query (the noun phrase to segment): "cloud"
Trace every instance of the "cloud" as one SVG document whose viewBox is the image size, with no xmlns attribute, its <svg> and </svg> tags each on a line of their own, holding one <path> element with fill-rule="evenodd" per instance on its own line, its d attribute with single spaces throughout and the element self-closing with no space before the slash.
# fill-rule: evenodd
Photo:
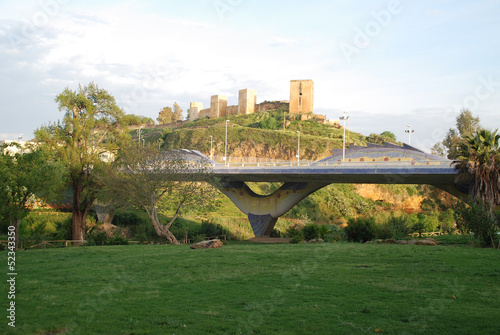
<svg viewBox="0 0 500 335">
<path fill-rule="evenodd" d="M 274 37 L 269 43 L 270 46 L 273 47 L 292 47 L 298 44 L 299 43 L 296 39 L 290 38 Z"/>
</svg>

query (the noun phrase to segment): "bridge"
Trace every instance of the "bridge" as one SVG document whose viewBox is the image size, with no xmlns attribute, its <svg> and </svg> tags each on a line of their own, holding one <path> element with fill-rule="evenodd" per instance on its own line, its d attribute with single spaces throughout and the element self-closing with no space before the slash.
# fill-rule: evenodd
<svg viewBox="0 0 500 335">
<path fill-rule="evenodd" d="M 317 162 L 242 163 L 236 164 L 222 164 L 211 160 L 197 151 L 184 150 L 185 154 L 208 163 L 210 172 L 221 181 L 217 186 L 241 211 L 247 215 L 256 237 L 269 236 L 279 217 L 283 215 L 299 202 L 310 194 L 332 183 L 415 184 L 426 184 L 435 186 L 456 196 L 464 196 L 455 183 L 457 173 L 450 160 L 426 153 L 407 145 L 400 146 L 388 143 L 384 145 L 369 144 L 365 147 L 352 145 L 345 152 L 345 160 L 342 149 L 333 150 L 333 155 Z M 282 182 L 282 186 L 271 195 L 258 195 L 248 187 L 246 182 Z"/>
</svg>

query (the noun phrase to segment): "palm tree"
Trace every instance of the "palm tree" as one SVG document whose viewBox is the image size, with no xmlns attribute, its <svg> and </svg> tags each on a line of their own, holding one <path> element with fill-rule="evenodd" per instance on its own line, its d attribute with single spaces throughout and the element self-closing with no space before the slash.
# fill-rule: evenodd
<svg viewBox="0 0 500 335">
<path fill-rule="evenodd" d="M 490 212 L 492 215 L 493 208 L 500 203 L 500 134 L 497 134 L 498 129 L 492 132 L 487 130 L 477 130 L 475 134 L 465 137 L 466 142 L 460 146 L 458 159 L 454 161 L 455 167 L 459 172 L 456 182 L 465 182 L 469 184 L 469 193 L 474 199 L 479 200 L 489 205 Z"/>
</svg>

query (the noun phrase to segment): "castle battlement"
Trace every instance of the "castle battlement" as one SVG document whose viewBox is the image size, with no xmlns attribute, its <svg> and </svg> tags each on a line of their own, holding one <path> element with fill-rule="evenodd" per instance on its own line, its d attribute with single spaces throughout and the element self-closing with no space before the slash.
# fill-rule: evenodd
<svg viewBox="0 0 500 335">
<path fill-rule="evenodd" d="M 290 100 L 271 101 L 267 101 L 257 104 L 257 94 L 255 89 L 243 89 L 239 90 L 238 99 L 238 105 L 227 106 L 227 97 L 223 95 L 215 95 L 211 96 L 210 104 L 210 108 L 203 109 L 203 103 L 199 102 L 190 102 L 190 121 L 205 117 L 216 118 L 242 114 L 251 114 L 257 112 L 264 112 L 268 110 L 277 109 L 288 110 L 290 114 L 313 114 L 314 84 L 312 80 L 290 80 Z"/>
</svg>

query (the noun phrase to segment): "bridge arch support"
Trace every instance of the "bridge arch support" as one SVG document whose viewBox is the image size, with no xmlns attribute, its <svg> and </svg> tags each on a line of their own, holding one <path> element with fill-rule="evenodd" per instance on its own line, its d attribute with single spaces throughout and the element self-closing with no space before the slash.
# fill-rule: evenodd
<svg viewBox="0 0 500 335">
<path fill-rule="evenodd" d="M 260 195 L 251 190 L 245 182 L 237 181 L 228 181 L 221 184 L 220 189 L 243 213 L 247 215 L 253 231 L 256 237 L 265 236 L 270 235 L 279 217 L 286 213 L 299 202 L 310 194 L 330 184 L 329 183 L 285 182 L 280 188 L 270 195 Z"/>
</svg>

